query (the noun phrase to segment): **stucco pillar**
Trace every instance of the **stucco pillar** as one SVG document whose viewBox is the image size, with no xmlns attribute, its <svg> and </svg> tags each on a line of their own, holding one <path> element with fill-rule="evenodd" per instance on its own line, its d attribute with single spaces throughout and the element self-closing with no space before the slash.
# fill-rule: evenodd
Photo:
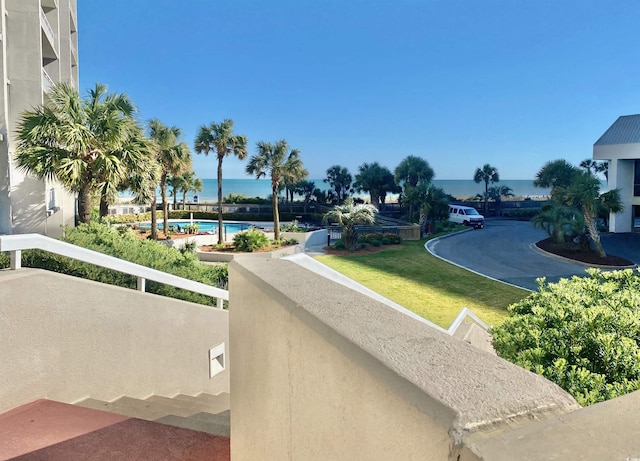
<svg viewBox="0 0 640 461">
<path fill-rule="evenodd" d="M 633 198 L 634 166 L 634 160 L 623 160 L 615 159 L 610 161 L 609 166 L 608 181 L 609 189 L 620 189 L 620 195 L 623 207 L 623 212 L 615 214 L 610 213 L 609 231 L 619 233 L 632 231 L 632 217 L 633 209 L 632 202 Z"/>
</svg>

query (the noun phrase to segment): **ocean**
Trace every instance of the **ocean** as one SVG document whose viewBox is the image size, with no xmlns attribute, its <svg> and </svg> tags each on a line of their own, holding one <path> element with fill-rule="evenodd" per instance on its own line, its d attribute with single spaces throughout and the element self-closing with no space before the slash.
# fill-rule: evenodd
<svg viewBox="0 0 640 461">
<path fill-rule="evenodd" d="M 268 198 L 271 194 L 271 186 L 270 179 L 248 179 L 223 179 L 223 198 L 232 193 L 252 197 Z M 477 194 L 484 192 L 484 183 L 477 184 L 472 180 L 442 180 L 436 179 L 432 182 L 452 196 L 459 198 L 473 197 Z M 550 189 L 533 187 L 533 180 L 502 180 L 494 185 L 502 185 L 510 187 L 516 197 L 545 198 L 550 194 Z M 217 180 L 212 178 L 204 178 L 203 183 L 203 190 L 196 194 L 199 202 L 217 202 Z M 322 190 L 328 190 L 330 186 L 321 179 L 310 179 Z M 189 202 L 193 200 L 194 194 L 190 193 L 186 195 Z M 123 199 L 128 196 L 128 192 L 120 195 Z M 368 197 L 368 194 L 356 194 L 364 198 Z M 181 200 L 182 196 L 179 192 L 177 200 Z M 160 192 L 158 188 L 158 199 L 160 199 Z M 393 194 L 388 198 L 393 200 Z"/>
<path fill-rule="evenodd" d="M 227 196 L 231 193 L 244 195 L 248 197 L 257 197 L 266 198 L 271 195 L 271 186 L 270 179 L 223 179 L 223 196 Z M 442 180 L 434 179 L 433 184 L 441 188 L 447 193 L 458 198 L 474 196 L 484 192 L 484 183 L 478 184 L 471 180 Z M 533 187 L 533 180 L 503 180 L 493 185 L 506 186 L 511 188 L 515 196 L 537 198 L 546 196 L 550 193 L 550 189 L 539 188 Z M 217 201 L 217 179 L 203 179 L 203 190 L 197 194 L 199 202 L 208 201 Z M 322 190 L 328 190 L 328 184 L 319 179 L 310 179 Z M 186 196 L 189 201 L 193 198 L 193 194 L 191 193 Z"/>
</svg>

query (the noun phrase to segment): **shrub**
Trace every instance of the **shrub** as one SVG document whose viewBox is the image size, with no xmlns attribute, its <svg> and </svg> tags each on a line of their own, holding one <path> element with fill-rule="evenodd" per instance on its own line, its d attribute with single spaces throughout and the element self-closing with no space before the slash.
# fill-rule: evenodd
<svg viewBox="0 0 640 461">
<path fill-rule="evenodd" d="M 191 224 L 185 224 L 183 229 L 186 234 L 198 234 L 199 230 L 199 225 L 198 223 L 195 223 Z"/>
<path fill-rule="evenodd" d="M 183 254 L 168 246 L 151 240 L 141 240 L 128 228 L 114 228 L 98 223 L 84 224 L 66 231 L 66 236 L 62 239 L 66 242 L 188 279 L 225 289 L 228 285 L 227 265 L 206 265 L 200 262 L 195 254 L 187 252 Z M 30 250 L 22 252 L 22 266 L 40 268 L 96 281 L 136 289 L 137 279 L 133 276 L 39 250 Z M 213 305 L 213 298 L 189 291 L 147 280 L 146 291 L 152 293 L 207 305 Z M 0 267 L 7 267 L 9 258 L 5 256 L 0 259 Z"/>
<path fill-rule="evenodd" d="M 545 284 L 544 279 L 539 280 L 539 291 L 508 308 L 512 316 L 494 330 L 494 348 L 501 357 L 548 378 L 572 394 L 581 405 L 588 405 L 622 395 L 640 388 L 640 275 L 630 269 L 608 272 L 588 268 L 588 276 L 561 280 L 557 283 Z"/>
<path fill-rule="evenodd" d="M 262 231 L 255 229 L 249 229 L 249 230 L 237 233 L 233 240 L 236 250 L 246 252 L 251 252 L 259 250 L 270 245 L 270 241 L 266 235 Z"/>
<path fill-rule="evenodd" d="M 389 233 L 385 233 L 382 237 L 382 245 L 401 244 L 402 240 L 400 236 L 396 234 Z"/>
<path fill-rule="evenodd" d="M 293 220 L 293 221 L 287 224 L 284 224 L 280 226 L 280 230 L 283 232 L 302 232 L 303 230 L 299 225 L 297 220 Z"/>
<path fill-rule="evenodd" d="M 394 244 L 401 244 L 401 238 L 399 235 L 391 233 L 367 233 L 359 236 L 359 241 L 375 246 L 387 245 Z"/>
<path fill-rule="evenodd" d="M 334 245 L 334 249 L 337 250 L 345 250 L 346 247 L 344 242 L 342 240 L 338 240 Z"/>
</svg>

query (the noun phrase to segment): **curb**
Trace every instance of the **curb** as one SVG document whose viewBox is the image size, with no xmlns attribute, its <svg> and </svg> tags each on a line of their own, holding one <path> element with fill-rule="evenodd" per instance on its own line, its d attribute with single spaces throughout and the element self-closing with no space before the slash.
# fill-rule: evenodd
<svg viewBox="0 0 640 461">
<path fill-rule="evenodd" d="M 503 281 L 471 269 L 451 261 L 436 254 L 429 248 L 429 244 L 432 242 L 436 243 L 440 240 L 457 235 L 463 232 L 466 232 L 473 229 L 466 229 L 461 231 L 450 234 L 440 237 L 435 238 L 426 242 L 424 246 L 425 250 L 429 252 L 433 256 L 441 260 L 460 268 L 493 281 L 497 282 L 533 293 L 534 290 Z"/>
<path fill-rule="evenodd" d="M 545 256 L 556 259 L 562 261 L 579 265 L 588 268 L 592 267 L 593 268 L 613 270 L 632 269 L 639 266 L 635 264 L 624 266 L 617 266 L 603 265 L 587 263 L 569 258 L 549 252 L 538 247 L 535 242 L 530 245 L 530 248 Z"/>
</svg>

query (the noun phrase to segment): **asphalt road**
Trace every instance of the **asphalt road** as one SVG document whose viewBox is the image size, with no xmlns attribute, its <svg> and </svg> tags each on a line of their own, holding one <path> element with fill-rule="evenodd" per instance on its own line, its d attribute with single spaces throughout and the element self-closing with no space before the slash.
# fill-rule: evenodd
<svg viewBox="0 0 640 461">
<path fill-rule="evenodd" d="M 432 253 L 451 262 L 484 275 L 530 290 L 537 290 L 536 278 L 546 277 L 547 281 L 552 282 L 575 275 L 585 276 L 585 266 L 544 255 L 533 248 L 534 243 L 547 237 L 543 230 L 536 229 L 528 222 L 500 220 L 488 220 L 484 229 L 471 230 L 433 241 L 428 242 L 427 247 Z M 606 234 L 602 239 L 605 251 L 629 259 L 637 264 L 640 263 L 640 234 Z"/>
</svg>

